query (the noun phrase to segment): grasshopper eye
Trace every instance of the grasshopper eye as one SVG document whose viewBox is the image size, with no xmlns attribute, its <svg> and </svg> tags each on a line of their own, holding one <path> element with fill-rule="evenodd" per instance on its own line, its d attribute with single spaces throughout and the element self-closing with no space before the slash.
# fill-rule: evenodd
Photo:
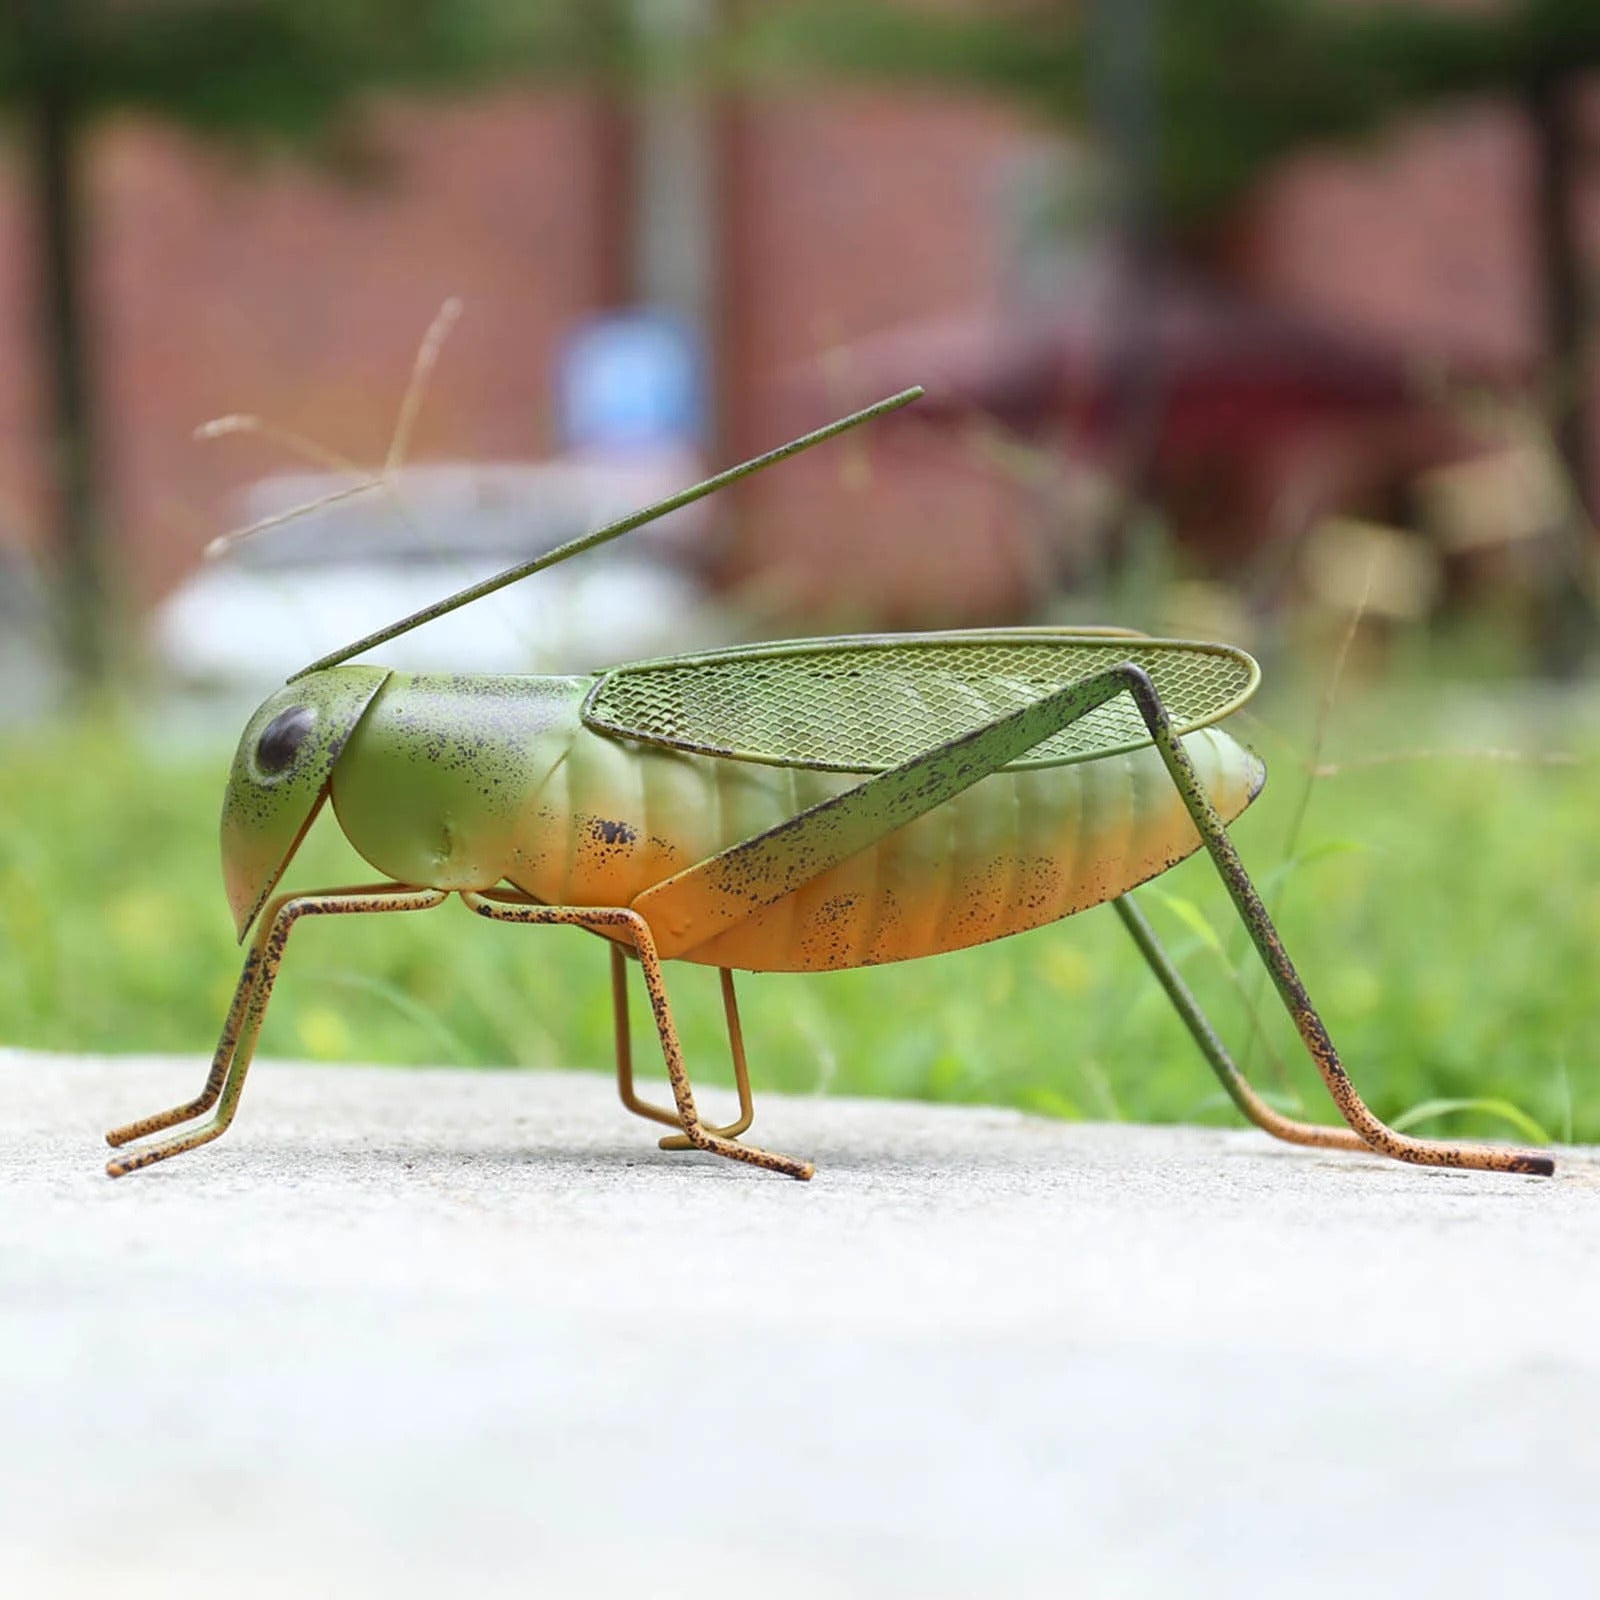
<svg viewBox="0 0 1600 1600">
<path fill-rule="evenodd" d="M 256 763 L 261 772 L 270 775 L 279 774 L 290 765 L 316 723 L 318 713 L 312 707 L 296 706 L 279 713 L 262 732 L 256 748 Z"/>
</svg>

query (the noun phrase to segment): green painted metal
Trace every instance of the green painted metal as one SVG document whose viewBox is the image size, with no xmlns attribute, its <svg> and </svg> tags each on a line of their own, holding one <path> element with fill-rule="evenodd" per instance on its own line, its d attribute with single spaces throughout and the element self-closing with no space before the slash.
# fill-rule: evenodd
<svg viewBox="0 0 1600 1600">
<path fill-rule="evenodd" d="M 782 899 L 804 883 L 948 801 L 983 778 L 999 770 L 1124 691 L 1127 684 L 1109 674 L 1071 684 L 911 758 L 670 879 L 640 896 L 634 905 L 673 936 L 688 907 L 702 924 L 712 918 L 726 928 L 760 907 Z M 701 899 L 706 885 L 717 897 L 709 907 Z M 720 929 L 695 930 L 701 939 Z"/>
<path fill-rule="evenodd" d="M 390 677 L 352 737 L 332 779 L 333 807 L 345 836 L 370 863 L 397 881 L 453 889 L 490 887 L 513 870 L 522 837 L 535 818 L 540 795 L 552 768 L 567 757 L 574 733 L 582 732 L 577 711 L 592 678 L 395 673 Z"/>
<path fill-rule="evenodd" d="M 906 959 L 968 945 L 1049 922 L 1120 892 L 1199 847 L 1198 836 L 1172 826 L 1183 814 L 1158 754 L 1148 746 L 1091 761 L 1003 767 L 904 824 L 873 835 L 839 872 L 822 865 L 797 890 L 780 924 L 762 926 L 736 945 L 715 942 L 720 930 L 751 913 L 747 900 L 710 915 L 699 890 L 721 896 L 706 863 L 858 787 L 859 774 L 749 763 L 598 733 L 578 716 L 593 679 L 393 673 L 369 707 L 331 776 L 331 803 L 347 840 L 374 868 L 396 881 L 479 891 L 507 881 L 549 904 L 630 904 L 676 875 L 683 878 L 663 947 L 675 957 L 767 970 L 795 970 Z M 1231 818 L 1261 786 L 1260 761 L 1217 728 L 1186 736 L 1208 792 Z"/>
<path fill-rule="evenodd" d="M 221 817 L 221 845 L 225 882 L 241 942 L 322 803 L 329 777 L 354 728 L 389 675 L 387 667 L 363 666 L 330 670 L 285 686 L 265 701 L 246 724 L 232 764 Z M 280 763 L 263 761 L 263 739 L 278 724 L 268 755 L 287 757 Z"/>
<path fill-rule="evenodd" d="M 1112 672 L 1131 693 L 1224 885 L 1306 1049 L 1346 1123 L 1367 1148 L 1413 1164 L 1503 1171 L 1551 1176 L 1555 1163 L 1548 1157 L 1531 1152 L 1413 1138 L 1388 1127 L 1367 1106 L 1356 1089 L 1238 853 L 1175 731 L 1151 679 L 1136 667 L 1124 667 Z M 1227 1091 L 1239 1102 L 1234 1075 L 1222 1070 L 1221 1058 L 1206 1040 L 1217 1041 L 1213 1030 L 1197 1030 L 1194 1015 L 1181 1003 L 1178 1008 Z M 1325 1137 L 1303 1141 L 1339 1145 L 1339 1139 Z"/>
<path fill-rule="evenodd" d="M 881 772 L 1106 668 L 1130 660 L 1152 675 L 1180 735 L 1221 720 L 1246 703 L 1259 684 L 1259 667 L 1247 653 L 1224 645 L 1045 630 L 1014 629 L 794 642 L 712 652 L 620 667 L 603 674 L 583 706 L 588 726 L 614 736 L 761 764 L 855 773 Z M 1150 735 L 1131 700 L 1120 696 L 1072 721 L 1010 764 L 1012 768 L 1059 765 L 1149 747 Z"/>
</svg>

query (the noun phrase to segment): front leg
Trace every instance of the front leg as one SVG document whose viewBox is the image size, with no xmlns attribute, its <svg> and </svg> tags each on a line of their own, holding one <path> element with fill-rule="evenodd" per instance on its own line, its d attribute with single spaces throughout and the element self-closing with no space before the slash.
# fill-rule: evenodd
<svg viewBox="0 0 1600 1600">
<path fill-rule="evenodd" d="M 203 1091 L 193 1102 L 116 1129 L 106 1136 L 114 1148 L 200 1114 L 217 1104 L 216 1114 L 208 1121 L 162 1143 L 137 1147 L 107 1163 L 107 1175 L 117 1178 L 217 1139 L 232 1122 L 291 930 L 300 916 L 420 910 L 436 906 L 448 897 L 446 891 L 389 884 L 280 896 L 267 908 L 249 954 Z"/>
<path fill-rule="evenodd" d="M 236 1052 L 243 1019 L 259 985 L 263 946 L 272 926 L 275 912 L 281 901 L 275 903 L 262 920 L 245 958 L 242 971 L 215 1051 L 207 1078 L 199 1095 L 185 1103 L 110 1130 L 105 1137 L 110 1147 L 117 1148 L 203 1114 L 214 1106 L 221 1093 Z"/>
</svg>

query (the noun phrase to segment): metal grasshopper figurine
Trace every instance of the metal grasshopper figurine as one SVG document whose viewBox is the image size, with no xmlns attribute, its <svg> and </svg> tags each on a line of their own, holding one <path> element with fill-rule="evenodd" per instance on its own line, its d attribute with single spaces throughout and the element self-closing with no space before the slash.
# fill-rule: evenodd
<svg viewBox="0 0 1600 1600">
<path fill-rule="evenodd" d="M 480 916 L 515 923 L 580 925 L 610 944 L 619 1092 L 627 1109 L 675 1130 L 662 1146 L 698 1149 L 805 1179 L 812 1164 L 743 1142 L 753 1114 L 732 971 L 819 971 L 934 955 L 1020 932 L 1111 901 L 1235 1105 L 1266 1132 L 1301 1145 L 1372 1151 L 1420 1164 L 1549 1175 L 1554 1163 L 1537 1152 L 1409 1138 L 1380 1122 L 1358 1095 L 1225 829 L 1263 787 L 1263 763 L 1214 724 L 1244 703 L 1259 682 L 1256 662 L 1238 649 L 1103 630 L 1031 628 L 813 640 L 742 647 L 624 666 L 590 677 L 412 675 L 346 661 L 364 650 L 917 397 L 911 389 L 476 586 L 313 664 L 266 701 L 244 729 L 225 796 L 221 833 L 226 889 L 247 957 L 203 1091 L 192 1101 L 110 1132 L 114 1148 L 212 1114 L 185 1132 L 120 1153 L 107 1167 L 117 1177 L 216 1139 L 232 1121 L 287 940 L 300 917 L 423 910 L 457 894 Z M 1304 1124 L 1278 1114 L 1247 1085 L 1129 892 L 1204 846 L 1348 1128 Z M 719 968 L 741 1112 L 731 1126 L 702 1122 L 669 1005 L 663 964 L 678 959 Z M 385 879 L 373 885 L 269 896 L 328 799 L 347 840 Z M 671 1108 L 643 1102 L 634 1091 L 627 1020 L 628 960 L 641 969 L 672 1087 Z"/>
</svg>

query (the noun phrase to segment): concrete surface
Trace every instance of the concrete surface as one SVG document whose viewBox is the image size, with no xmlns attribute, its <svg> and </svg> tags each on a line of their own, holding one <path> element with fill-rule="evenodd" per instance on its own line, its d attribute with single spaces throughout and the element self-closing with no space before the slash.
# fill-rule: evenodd
<svg viewBox="0 0 1600 1600">
<path fill-rule="evenodd" d="M 1005 1113 L 766 1096 L 755 1131 L 820 1165 L 810 1186 L 702 1157 L 663 1154 L 598 1077 L 260 1066 L 225 1141 L 117 1184 L 102 1177 L 104 1126 L 187 1097 L 203 1074 L 200 1061 L 85 1061 L 0 1052 L 0 1592 L 7 1596 L 717 1596 L 1449 1596 L 1600 1590 L 1600 1155 L 1576 1151 L 1554 1181 L 1433 1172 L 1287 1149 L 1254 1134 L 1050 1124 Z"/>
</svg>

